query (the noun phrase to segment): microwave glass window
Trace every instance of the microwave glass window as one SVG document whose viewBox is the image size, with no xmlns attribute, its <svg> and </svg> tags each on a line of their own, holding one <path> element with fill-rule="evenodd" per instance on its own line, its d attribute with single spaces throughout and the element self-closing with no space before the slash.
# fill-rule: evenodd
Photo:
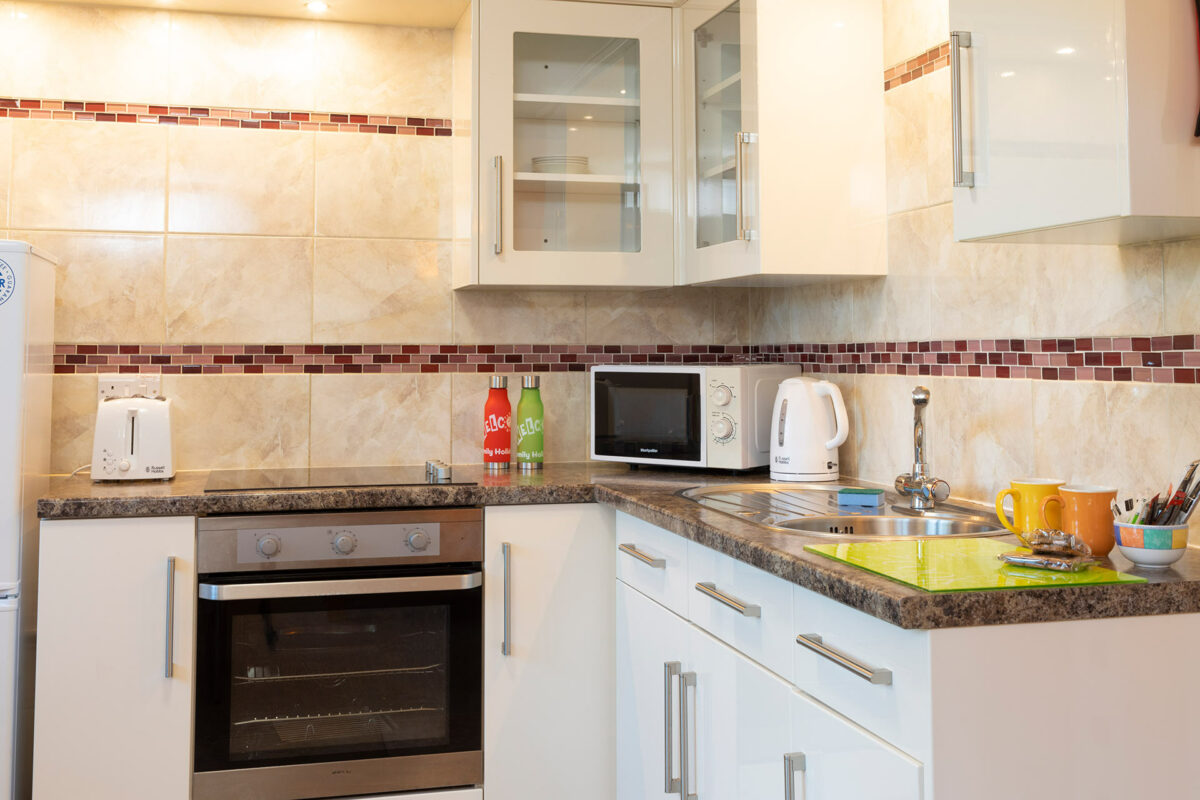
<svg viewBox="0 0 1200 800">
<path fill-rule="evenodd" d="M 612 421 L 613 433 L 617 438 L 644 441 L 656 440 L 668 444 L 687 443 L 690 432 L 689 398 L 686 391 L 670 388 L 614 387 L 609 394 L 609 416 Z"/>
<path fill-rule="evenodd" d="M 592 373 L 595 398 L 593 428 L 595 455 L 678 461 L 700 462 L 702 446 L 700 374 L 693 372 L 658 372 L 649 370 L 634 372 L 605 371 Z"/>
</svg>

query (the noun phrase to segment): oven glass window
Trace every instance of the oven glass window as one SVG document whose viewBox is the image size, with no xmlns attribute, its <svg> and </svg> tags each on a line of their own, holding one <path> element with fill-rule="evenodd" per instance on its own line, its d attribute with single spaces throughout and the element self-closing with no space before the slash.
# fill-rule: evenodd
<svg viewBox="0 0 1200 800">
<path fill-rule="evenodd" d="M 604 455 L 669 460 L 699 461 L 701 456 L 700 377 L 698 373 L 664 372 L 627 372 L 604 371 L 593 373 L 595 393 L 594 429 L 596 454 Z"/>
<path fill-rule="evenodd" d="M 203 771 L 320 761 L 479 750 L 481 714 L 480 589 L 457 591 L 201 602 L 198 662 L 196 770 Z"/>
</svg>

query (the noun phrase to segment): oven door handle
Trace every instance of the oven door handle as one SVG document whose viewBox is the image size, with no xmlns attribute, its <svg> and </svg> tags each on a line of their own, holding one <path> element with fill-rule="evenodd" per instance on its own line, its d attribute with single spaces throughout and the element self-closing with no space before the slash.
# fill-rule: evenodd
<svg viewBox="0 0 1200 800">
<path fill-rule="evenodd" d="M 225 601 L 310 597 L 449 591 L 473 589 L 482 586 L 482 572 L 472 572 L 467 574 L 333 580 L 223 584 L 199 583 L 199 598 L 204 600 Z"/>
</svg>

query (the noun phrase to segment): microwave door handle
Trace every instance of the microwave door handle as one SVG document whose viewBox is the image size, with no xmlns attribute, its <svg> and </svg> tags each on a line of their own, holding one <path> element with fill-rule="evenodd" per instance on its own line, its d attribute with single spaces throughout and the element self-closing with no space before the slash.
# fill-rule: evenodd
<svg viewBox="0 0 1200 800">
<path fill-rule="evenodd" d="M 473 572 L 468 574 L 337 580 L 218 584 L 200 583 L 198 597 L 205 600 L 224 601 L 383 594 L 469 590 L 482 586 L 482 572 Z"/>
</svg>

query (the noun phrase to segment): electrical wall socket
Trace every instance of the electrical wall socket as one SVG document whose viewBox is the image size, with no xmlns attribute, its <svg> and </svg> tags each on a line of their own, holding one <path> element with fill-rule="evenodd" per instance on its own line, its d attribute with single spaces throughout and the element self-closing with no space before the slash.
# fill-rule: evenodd
<svg viewBox="0 0 1200 800">
<path fill-rule="evenodd" d="M 131 374 L 103 373 L 98 375 L 98 401 L 102 401 L 108 398 L 133 397 L 157 397 L 161 395 L 161 374 Z"/>
</svg>

